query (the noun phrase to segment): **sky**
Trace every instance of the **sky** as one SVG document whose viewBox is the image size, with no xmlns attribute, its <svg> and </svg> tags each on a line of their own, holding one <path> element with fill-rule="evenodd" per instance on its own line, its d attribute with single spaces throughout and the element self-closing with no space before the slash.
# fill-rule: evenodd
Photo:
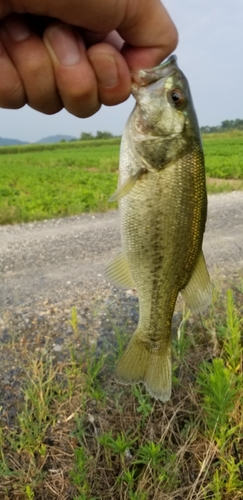
<svg viewBox="0 0 243 500">
<path fill-rule="evenodd" d="M 179 32 L 179 45 L 175 52 L 178 58 L 178 65 L 188 78 L 200 126 L 211 125 L 219 125 L 223 120 L 230 119 L 243 118 L 243 13 L 243 0 L 163 0 L 165 5 L 176 25 Z M 19 110 L 10 110 L 0 109 L 0 137 L 13 138 L 25 141 L 34 142 L 51 135 L 65 134 L 80 138 L 81 132 L 90 132 L 95 135 L 97 131 L 109 131 L 116 135 L 120 135 L 127 119 L 134 105 L 134 101 L 131 96 L 125 103 L 114 107 L 102 107 L 100 111 L 88 119 L 80 119 L 73 116 L 64 110 L 52 116 L 47 116 L 33 110 L 26 106 Z"/>
</svg>

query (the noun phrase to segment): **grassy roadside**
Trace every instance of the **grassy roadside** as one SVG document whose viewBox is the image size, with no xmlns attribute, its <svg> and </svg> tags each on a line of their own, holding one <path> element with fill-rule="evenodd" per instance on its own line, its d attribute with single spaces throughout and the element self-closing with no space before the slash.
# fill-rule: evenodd
<svg viewBox="0 0 243 500">
<path fill-rule="evenodd" d="M 0 496 L 3 500 L 12 499 L 27 500 L 31 499 L 88 500 L 183 500 L 242 500 L 243 482 L 243 389 L 242 303 L 243 282 L 239 280 L 238 285 L 222 294 L 215 288 L 212 306 L 202 319 L 198 316 L 192 317 L 184 310 L 182 321 L 173 342 L 173 395 L 171 401 L 164 405 L 151 399 L 141 386 L 128 387 L 115 384 L 112 380 L 114 364 L 124 348 L 128 337 L 121 331 L 116 331 L 116 343 L 106 352 L 98 355 L 95 349 L 84 342 L 82 333 L 79 329 L 77 310 L 73 308 L 70 320 L 74 332 L 83 349 L 77 353 L 71 345 L 68 358 L 60 363 L 55 362 L 51 348 L 34 353 L 23 346 L 22 361 L 25 374 L 23 385 L 24 402 L 14 424 L 10 427 L 2 424 L 0 435 Z"/>
<path fill-rule="evenodd" d="M 52 145 L 14 146 L 0 149 L 0 169 L 1 173 L 0 188 L 0 224 L 33 221 L 79 214 L 85 212 L 102 212 L 117 206 L 108 202 L 109 197 L 116 189 L 118 174 L 119 138 L 105 141 L 79 141 L 71 143 L 61 143 Z M 242 134 L 208 134 L 203 137 L 206 165 L 208 194 L 243 189 L 243 147 Z"/>
</svg>

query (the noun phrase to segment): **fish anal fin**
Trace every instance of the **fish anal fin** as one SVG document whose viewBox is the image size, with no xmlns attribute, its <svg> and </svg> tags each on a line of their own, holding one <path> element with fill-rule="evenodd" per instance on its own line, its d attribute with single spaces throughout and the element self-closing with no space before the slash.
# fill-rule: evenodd
<svg viewBox="0 0 243 500">
<path fill-rule="evenodd" d="M 185 288 L 181 290 L 181 294 L 184 300 L 192 312 L 200 312 L 210 305 L 212 298 L 212 289 L 211 285 L 210 278 L 206 265 L 204 256 L 202 251 L 201 251 L 192 273 L 191 277 Z"/>
<path fill-rule="evenodd" d="M 108 201 L 111 202 L 118 201 L 123 197 L 127 195 L 132 189 L 134 186 L 136 182 L 140 177 L 144 171 L 144 169 L 140 168 L 137 173 L 129 177 L 123 184 L 119 185 L 118 189 L 111 196 Z"/>
<path fill-rule="evenodd" d="M 116 285 L 120 286 L 127 289 L 134 288 L 133 280 L 132 279 L 129 268 L 127 259 L 125 254 L 121 252 L 108 264 L 105 270 L 105 275 L 107 279 Z"/>
<path fill-rule="evenodd" d="M 115 377 L 116 381 L 125 384 L 133 384 L 143 382 L 150 395 L 154 398 L 165 402 L 169 400 L 171 396 L 172 375 L 171 356 L 171 349 L 166 346 L 165 351 L 149 350 L 145 342 L 141 340 L 135 332 L 123 355 L 116 368 Z"/>
</svg>

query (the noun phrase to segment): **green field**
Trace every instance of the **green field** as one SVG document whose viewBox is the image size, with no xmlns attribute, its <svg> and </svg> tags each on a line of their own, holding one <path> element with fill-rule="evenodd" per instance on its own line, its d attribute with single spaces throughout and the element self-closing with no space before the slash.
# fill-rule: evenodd
<svg viewBox="0 0 243 500">
<path fill-rule="evenodd" d="M 108 203 L 108 197 L 116 190 L 118 168 L 119 146 L 119 139 L 106 140 L 80 141 L 69 143 L 61 143 L 47 146 L 39 145 L 15 147 L 0 147 L 0 224 L 31 221 L 77 214 L 92 211 L 104 211 L 117 205 Z M 205 152 L 207 177 L 209 177 L 208 192 L 219 192 L 243 188 L 243 132 L 233 133 L 227 134 L 207 134 L 203 138 Z"/>
<path fill-rule="evenodd" d="M 230 132 L 232 133 L 210 134 L 203 135 L 203 142 L 205 154 L 206 171 L 208 176 L 211 177 L 223 179 L 243 179 L 243 132 L 234 133 L 236 132 Z"/>
</svg>

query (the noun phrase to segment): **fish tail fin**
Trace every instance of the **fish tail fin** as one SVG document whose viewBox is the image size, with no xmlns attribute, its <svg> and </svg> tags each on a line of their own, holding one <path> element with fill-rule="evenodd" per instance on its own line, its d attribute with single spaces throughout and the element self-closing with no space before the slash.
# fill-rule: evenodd
<svg viewBox="0 0 243 500">
<path fill-rule="evenodd" d="M 124 353 L 121 359 L 118 363 L 116 370 L 115 377 L 118 382 L 125 384 L 132 384 L 142 382 L 144 383 L 150 395 L 154 398 L 165 402 L 169 400 L 171 396 L 172 375 L 171 354 L 171 346 L 168 346 L 164 351 L 160 350 L 152 350 L 148 343 L 140 338 L 137 332 L 135 332 Z"/>
</svg>

